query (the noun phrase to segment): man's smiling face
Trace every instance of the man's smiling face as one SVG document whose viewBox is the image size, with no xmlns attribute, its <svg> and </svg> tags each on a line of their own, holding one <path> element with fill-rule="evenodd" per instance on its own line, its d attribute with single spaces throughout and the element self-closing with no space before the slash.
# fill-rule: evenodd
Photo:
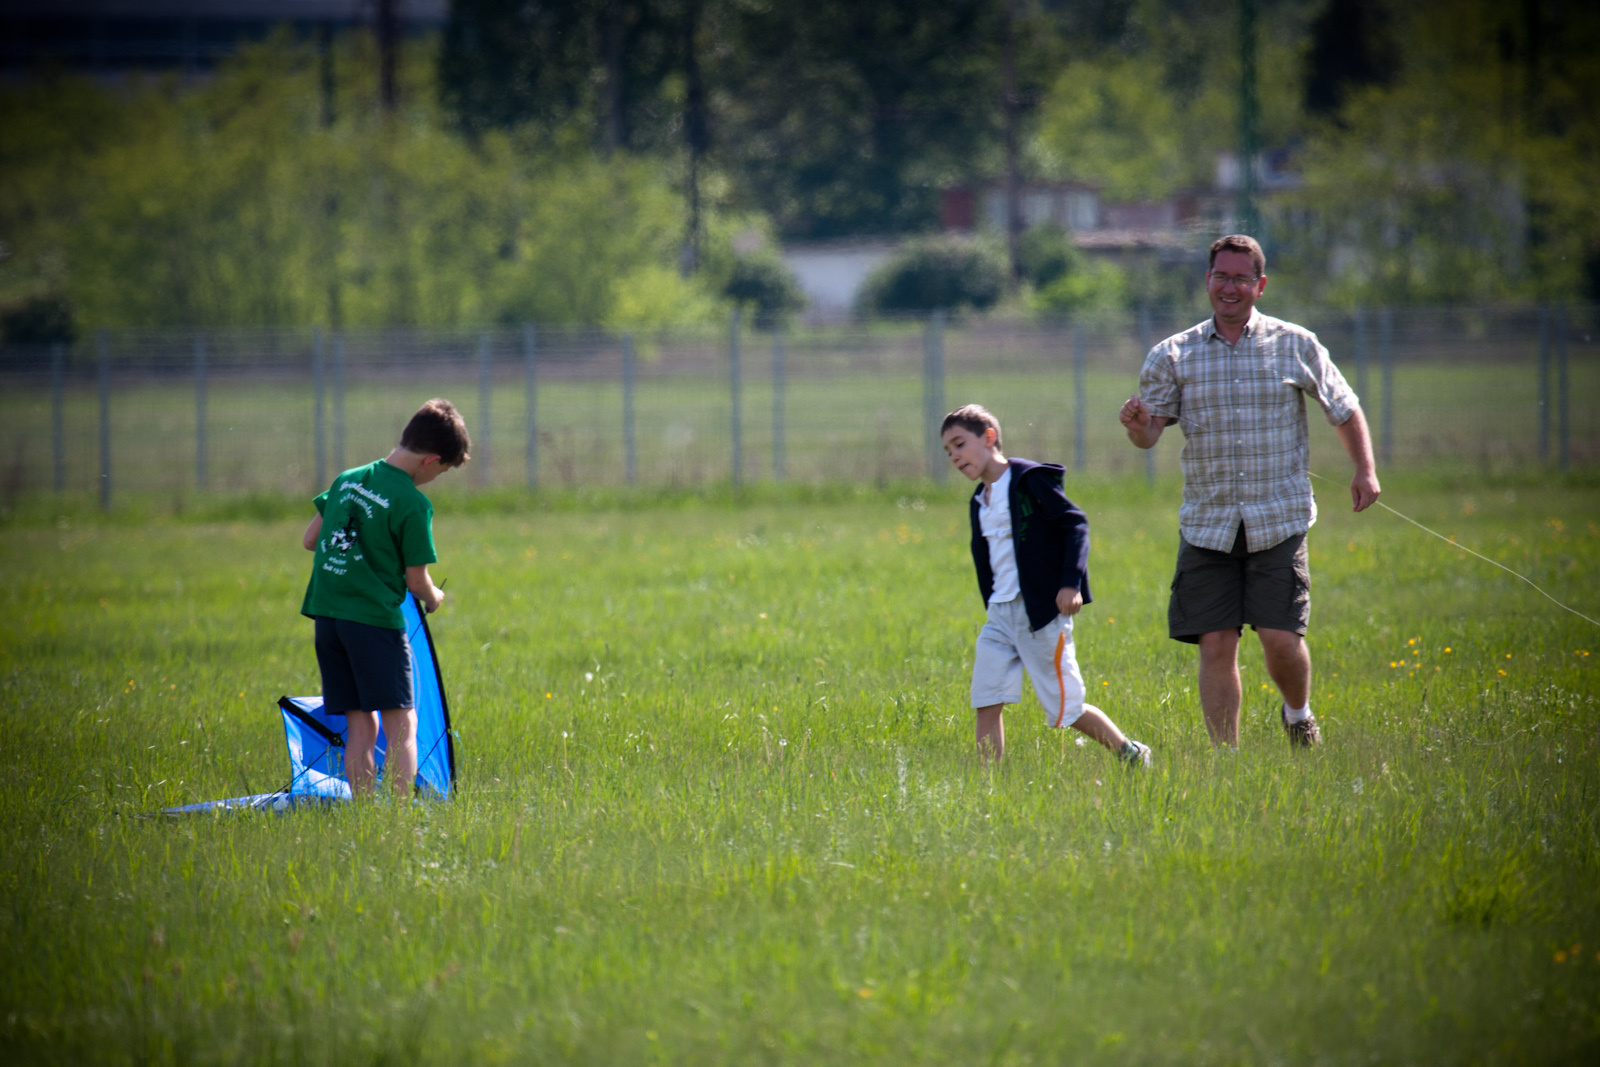
<svg viewBox="0 0 1600 1067">
<path fill-rule="evenodd" d="M 1267 279 L 1264 274 L 1258 275 L 1252 257 L 1246 252 L 1225 249 L 1218 252 L 1207 275 L 1207 293 L 1219 324 L 1241 328 L 1248 321 L 1254 305 L 1264 291 Z"/>
</svg>

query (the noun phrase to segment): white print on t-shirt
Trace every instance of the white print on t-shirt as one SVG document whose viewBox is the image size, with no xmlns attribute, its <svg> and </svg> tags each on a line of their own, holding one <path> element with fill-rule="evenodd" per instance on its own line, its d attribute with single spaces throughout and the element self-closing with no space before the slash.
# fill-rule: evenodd
<svg viewBox="0 0 1600 1067">
<path fill-rule="evenodd" d="M 365 558 L 359 550 L 359 526 L 352 520 L 344 528 L 331 532 L 324 540 L 326 557 L 322 566 L 326 572 L 343 576 L 352 561 L 361 561 Z M 341 503 L 350 503 L 359 507 L 368 519 L 373 518 L 373 503 L 385 509 L 390 508 L 390 500 L 353 481 L 344 481 L 338 487 L 345 491 L 340 498 Z"/>
<path fill-rule="evenodd" d="M 386 509 L 390 506 L 389 500 L 384 497 L 373 492 L 359 483 L 347 481 L 341 484 L 341 488 L 350 490 L 378 504 Z"/>
</svg>

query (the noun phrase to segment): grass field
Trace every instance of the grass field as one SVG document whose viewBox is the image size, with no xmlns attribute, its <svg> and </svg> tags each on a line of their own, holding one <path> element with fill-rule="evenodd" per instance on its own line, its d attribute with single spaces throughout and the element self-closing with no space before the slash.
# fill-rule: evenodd
<svg viewBox="0 0 1600 1067">
<path fill-rule="evenodd" d="M 297 544 L 303 522 L 29 521 L 1 526 L 0 714 L 0 1058 L 9 1063 L 1109 1063 L 1576 1063 L 1600 1057 L 1600 633 L 1511 578 L 1381 512 L 1352 517 L 1333 488 L 1312 537 L 1314 700 L 1327 745 L 1296 757 L 1286 749 L 1254 644 L 1245 656 L 1246 719 L 1239 752 L 1210 750 L 1196 703 L 1191 652 L 1163 637 L 1164 601 L 1175 541 L 1175 484 L 1093 483 L 1072 494 L 1093 518 L 1095 603 L 1081 617 L 1077 645 L 1093 698 L 1156 752 L 1151 773 L 1131 776 L 1026 705 L 1008 715 L 1009 759 L 997 772 L 972 760 L 966 671 L 981 612 L 966 551 L 961 487 L 664 499 L 649 507 L 447 508 L 435 527 L 451 601 L 433 624 L 459 736 L 460 795 L 445 804 L 372 804 L 280 816 L 140 818 L 161 806 L 273 788 L 286 777 L 277 696 L 318 690 L 308 622 L 295 616 L 309 561 Z M 1589 483 L 1445 485 L 1391 478 L 1385 501 L 1534 578 L 1590 617 L 1600 617 L 1600 491 Z"/>
</svg>

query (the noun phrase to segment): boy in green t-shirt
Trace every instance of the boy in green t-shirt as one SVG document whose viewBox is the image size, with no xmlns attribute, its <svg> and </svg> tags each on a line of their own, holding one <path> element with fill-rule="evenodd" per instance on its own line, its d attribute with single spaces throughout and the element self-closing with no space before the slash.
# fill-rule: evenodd
<svg viewBox="0 0 1600 1067">
<path fill-rule="evenodd" d="M 375 780 L 375 749 L 380 719 L 386 739 L 386 774 L 398 796 L 409 796 L 417 769 L 416 727 L 410 654 L 400 607 L 408 589 L 430 614 L 445 596 L 432 582 L 427 565 L 437 561 L 431 530 L 432 506 L 419 488 L 469 459 L 470 441 L 462 417 L 448 400 L 434 399 L 421 406 L 404 429 L 398 446 L 384 459 L 342 472 L 315 502 L 318 513 L 305 530 L 302 546 L 316 554 L 301 612 L 315 620 L 315 648 L 321 674 L 325 713 L 347 716 L 345 771 L 353 796 L 373 792 Z"/>
</svg>

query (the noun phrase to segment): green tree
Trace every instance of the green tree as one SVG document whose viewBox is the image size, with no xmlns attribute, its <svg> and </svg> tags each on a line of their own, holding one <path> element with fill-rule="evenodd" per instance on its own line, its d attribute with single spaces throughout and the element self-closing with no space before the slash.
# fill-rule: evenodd
<svg viewBox="0 0 1600 1067">
<path fill-rule="evenodd" d="M 1330 120 L 1308 140 L 1304 165 L 1306 184 L 1279 218 L 1290 265 L 1331 300 L 1405 302 L 1600 295 L 1600 199 L 1593 194 L 1593 176 L 1600 167 L 1600 121 L 1592 102 L 1600 97 L 1600 15 L 1586 8 L 1553 9 L 1534 3 L 1515 10 L 1481 0 L 1436 0 L 1390 9 L 1400 64 L 1392 78 L 1351 88 Z"/>
<path fill-rule="evenodd" d="M 1061 68 L 1040 105 L 1034 164 L 1041 174 L 1093 184 L 1111 201 L 1161 199 L 1179 192 L 1213 187 L 1218 153 L 1236 151 L 1238 139 L 1239 55 L 1237 7 L 1198 6 L 1181 0 L 1144 0 L 1129 14 L 1124 37 L 1114 45 L 1079 53 Z M 1297 144 L 1305 131 L 1303 100 L 1304 42 L 1313 7 L 1304 2 L 1278 4 L 1263 15 L 1258 51 L 1261 144 L 1280 147 Z"/>
<path fill-rule="evenodd" d="M 531 127 L 553 136 L 577 127 L 590 132 L 594 146 L 607 151 L 659 149 L 671 142 L 676 109 L 664 85 L 683 68 L 684 25 L 691 0 L 452 0 L 438 53 L 438 92 L 454 122 L 470 133 Z"/>
<path fill-rule="evenodd" d="M 69 300 L 82 324 L 99 326 L 347 323 L 469 325 L 518 320 L 639 325 L 715 315 L 714 291 L 675 276 L 684 223 L 681 204 L 661 163 L 623 155 L 605 159 L 584 150 L 542 161 L 512 135 L 488 130 L 472 144 L 454 132 L 429 92 L 434 58 L 425 45 L 404 56 L 407 107 L 386 116 L 378 105 L 370 39 L 355 34 L 339 44 L 336 120 L 324 124 L 317 56 L 284 36 L 241 53 L 198 90 L 167 82 L 115 94 L 86 86 L 43 96 L 26 89 L 0 92 L 0 106 L 30 138 L 0 175 L 2 239 L 17 252 L 0 264 L 0 293 L 53 292 Z"/>
<path fill-rule="evenodd" d="M 771 215 L 786 236 L 810 238 L 916 231 L 935 224 L 940 187 L 974 173 L 973 162 L 993 152 L 998 130 L 1000 81 L 997 59 L 999 5 L 988 0 L 960 0 L 939 4 L 894 0 L 865 4 L 847 0 L 777 0 L 740 6 L 717 89 L 718 157 L 735 180 L 743 201 Z"/>
</svg>

